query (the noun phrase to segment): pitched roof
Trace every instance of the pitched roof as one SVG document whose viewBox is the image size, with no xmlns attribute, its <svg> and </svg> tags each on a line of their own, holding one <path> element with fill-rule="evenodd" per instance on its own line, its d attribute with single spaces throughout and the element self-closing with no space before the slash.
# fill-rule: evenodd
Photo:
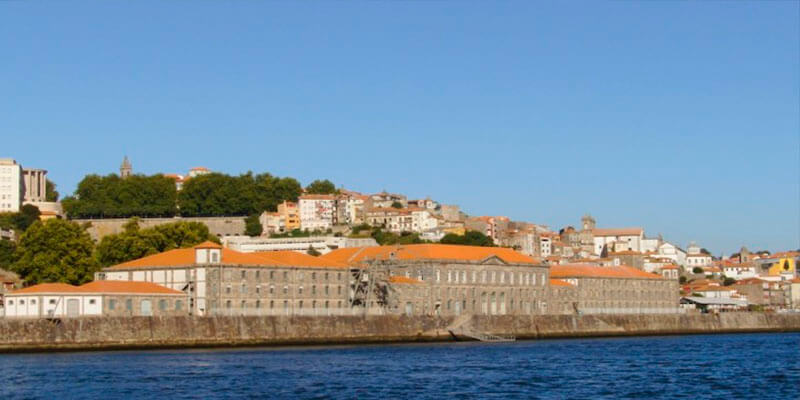
<svg viewBox="0 0 800 400">
<path fill-rule="evenodd" d="M 221 249 L 221 265 L 263 266 L 316 267 L 347 268 L 346 264 L 293 251 L 277 251 L 245 253 L 229 249 L 212 242 L 205 242 L 191 248 L 175 249 L 133 260 L 109 267 L 104 270 L 119 270 L 190 266 L 196 265 L 195 249 L 216 248 Z"/>
<path fill-rule="evenodd" d="M 28 294 L 51 293 L 75 293 L 80 292 L 80 289 L 76 286 L 64 283 L 44 283 L 13 291 L 7 294 L 15 295 L 18 294 Z"/>
<path fill-rule="evenodd" d="M 320 267 L 343 268 L 348 268 L 347 264 L 327 259 L 321 257 L 317 257 L 294 251 L 287 250 L 283 251 L 270 251 L 251 253 L 271 261 L 285 265 L 300 267 Z"/>
<path fill-rule="evenodd" d="M 180 291 L 168 288 L 151 282 L 129 281 L 93 281 L 80 286 L 79 288 L 82 292 L 89 293 L 124 293 L 147 294 L 163 294 L 182 295 L 186 293 Z"/>
<path fill-rule="evenodd" d="M 560 279 L 550 279 L 549 282 L 551 286 L 573 287 L 575 286 L 571 284 L 570 283 Z"/>
<path fill-rule="evenodd" d="M 555 278 L 586 277 L 597 278 L 625 278 L 648 279 L 664 279 L 661 275 L 649 273 L 629 266 L 611 266 L 603 267 L 594 265 L 582 264 L 567 264 L 565 265 L 552 265 L 550 268 L 550 277 Z"/>
<path fill-rule="evenodd" d="M 347 248 L 338 249 L 320 257 L 322 258 L 348 264 L 357 264 L 367 260 L 414 260 L 437 259 L 473 261 L 479 261 L 493 256 L 497 257 L 507 263 L 516 264 L 538 264 L 537 260 L 508 248 L 453 245 L 441 244 L 414 244 L 410 245 L 401 245 Z"/>
<path fill-rule="evenodd" d="M 298 199 L 299 201 L 304 200 L 335 200 L 335 196 L 330 194 L 307 194 L 303 195 L 301 195 Z"/>
<path fill-rule="evenodd" d="M 592 236 L 634 236 L 639 235 L 643 233 L 643 228 L 634 227 L 632 228 L 606 228 L 608 229 L 598 228 L 592 229 Z"/>
</svg>

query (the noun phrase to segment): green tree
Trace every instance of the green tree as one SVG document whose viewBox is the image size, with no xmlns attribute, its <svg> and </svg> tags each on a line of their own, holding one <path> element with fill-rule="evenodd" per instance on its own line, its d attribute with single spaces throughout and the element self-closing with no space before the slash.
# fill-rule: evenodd
<svg viewBox="0 0 800 400">
<path fill-rule="evenodd" d="M 704 273 L 704 270 L 700 267 L 694 267 L 692 271 L 695 274 L 700 274 Z"/>
<path fill-rule="evenodd" d="M 59 193 L 56 189 L 56 184 L 48 179 L 46 179 L 46 189 L 45 200 L 49 202 L 57 202 L 59 198 Z"/>
<path fill-rule="evenodd" d="M 75 284 L 80 284 L 92 279 L 94 272 L 98 270 L 98 265 L 92 253 L 94 244 L 89 234 L 76 223 L 58 219 L 53 219 L 45 221 L 38 221 L 31 225 L 21 237 L 15 254 L 16 260 L 11 269 L 29 284 L 35 284 L 45 282 L 61 282 Z"/>
<path fill-rule="evenodd" d="M 22 206 L 19 212 L 11 213 L 0 213 L 0 228 L 8 229 L 12 229 L 20 233 L 24 232 L 30 225 L 39 220 L 40 212 L 38 208 L 30 204 L 27 204 Z"/>
<path fill-rule="evenodd" d="M 260 222 L 258 215 L 254 214 L 245 218 L 245 234 L 251 237 L 259 236 L 263 233 L 263 228 Z"/>
<path fill-rule="evenodd" d="M 731 277 L 725 277 L 723 281 L 723 285 L 725 286 L 729 286 L 734 284 L 735 282 L 736 284 L 736 279 L 735 279 Z"/>
<path fill-rule="evenodd" d="M 315 249 L 314 250 L 313 246 L 309 245 L 309 247 L 306 253 L 309 255 L 316 257 L 321 255 L 321 253 Z"/>
<path fill-rule="evenodd" d="M 468 245 L 472 246 L 495 247 L 494 243 L 491 238 L 480 232 L 469 230 L 464 235 L 446 234 L 440 241 L 440 243 L 447 244 Z"/>
<path fill-rule="evenodd" d="M 687 280 L 686 276 L 681 275 L 679 278 L 679 282 L 680 284 L 684 284 L 688 281 Z"/>
<path fill-rule="evenodd" d="M 337 192 L 335 185 L 329 180 L 325 179 L 326 180 L 316 180 L 310 183 L 306 188 L 306 192 L 310 194 L 333 194 Z"/>
<path fill-rule="evenodd" d="M 8 240 L 4 240 L 0 239 L 0 269 L 4 269 L 9 270 L 12 266 L 16 260 L 15 252 L 17 247 L 15 242 Z"/>
<path fill-rule="evenodd" d="M 143 217 L 170 217 L 175 215 L 177 194 L 174 181 L 162 175 L 145 176 L 141 175 L 134 175 L 123 179 L 113 174 L 103 177 L 96 175 L 88 175 L 79 183 L 74 196 L 67 197 L 62 202 L 65 212 L 72 218 L 102 218 L 138 216 Z"/>
<path fill-rule="evenodd" d="M 217 238 L 210 234 L 207 226 L 202 223 L 181 221 L 168 224 L 159 225 L 152 228 L 140 229 L 138 221 L 135 217 L 124 226 L 124 231 L 118 234 L 105 236 L 96 247 L 95 256 L 102 267 L 118 264 L 150 255 L 178 248 L 184 248 L 193 246 L 208 240 L 218 242 Z"/>
<path fill-rule="evenodd" d="M 392 208 L 400 209 L 404 208 L 403 207 L 402 203 L 398 202 L 399 201 L 394 201 L 391 205 Z"/>
</svg>

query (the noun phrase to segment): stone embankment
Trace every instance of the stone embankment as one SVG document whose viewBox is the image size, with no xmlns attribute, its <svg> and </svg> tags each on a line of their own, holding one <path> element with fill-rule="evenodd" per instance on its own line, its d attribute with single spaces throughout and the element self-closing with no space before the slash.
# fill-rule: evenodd
<svg viewBox="0 0 800 400">
<path fill-rule="evenodd" d="M 28 320 L 0 319 L 0 352 L 67 350 L 246 346 L 267 345 L 445 341 L 454 339 L 448 330 L 455 325 L 468 326 L 471 330 L 500 335 L 512 335 L 520 339 L 531 339 L 565 337 L 622 336 L 746 332 L 777 332 L 800 331 L 800 314 L 743 313 L 712 315 L 642 315 L 536 316 L 530 317 L 508 316 L 475 316 L 457 319 L 420 316 L 316 317 L 209 317 L 203 318 L 181 317 L 82 318 L 55 320 Z"/>
</svg>

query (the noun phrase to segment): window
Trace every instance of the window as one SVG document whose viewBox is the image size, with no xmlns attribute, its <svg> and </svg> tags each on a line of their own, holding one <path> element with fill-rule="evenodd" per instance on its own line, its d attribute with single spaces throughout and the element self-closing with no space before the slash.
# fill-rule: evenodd
<svg viewBox="0 0 800 400">
<path fill-rule="evenodd" d="M 255 271 L 255 277 L 256 279 L 260 279 L 260 270 L 256 270 L 258 271 Z"/>
<path fill-rule="evenodd" d="M 270 309 L 273 309 L 274 307 L 274 302 L 275 301 L 271 300 L 269 306 Z"/>
<path fill-rule="evenodd" d="M 327 295 L 329 294 L 329 287 L 326 285 L 324 288 L 324 294 Z"/>
<path fill-rule="evenodd" d="M 337 278 L 340 282 L 342 279 L 342 275 L 339 271 L 339 273 L 337 273 Z"/>
<path fill-rule="evenodd" d="M 284 271 L 283 274 L 283 279 L 285 282 L 288 281 L 288 272 Z"/>
<path fill-rule="evenodd" d="M 303 302 L 301 299 L 298 303 L 298 308 L 301 309 L 303 308 Z"/>
<path fill-rule="evenodd" d="M 286 284 L 283 288 L 283 294 L 288 294 L 288 287 Z"/>
<path fill-rule="evenodd" d="M 312 272 L 311 276 L 311 280 L 314 281 L 316 281 L 316 273 L 314 272 Z"/>
<path fill-rule="evenodd" d="M 226 294 L 230 294 L 231 292 L 231 287 L 232 286 L 228 285 L 226 287 Z"/>
<path fill-rule="evenodd" d="M 182 300 L 176 300 L 175 303 L 175 310 L 180 311 L 183 309 L 183 304 Z"/>
<path fill-rule="evenodd" d="M 158 301 L 159 310 L 164 311 L 167 309 L 167 301 L 163 299 L 162 299 Z"/>
<path fill-rule="evenodd" d="M 316 286 L 312 285 L 311 292 L 312 295 L 315 295 L 316 293 Z"/>
<path fill-rule="evenodd" d="M 275 276 L 275 272 L 274 271 L 270 271 L 269 278 L 270 280 L 274 280 Z"/>
<path fill-rule="evenodd" d="M 110 299 L 108 302 L 108 306 L 109 310 L 115 310 L 116 306 L 116 302 L 118 302 L 114 299 Z M 52 302 L 51 304 L 53 304 Z"/>
<path fill-rule="evenodd" d="M 246 284 L 242 283 L 240 287 L 240 292 L 241 294 L 245 294 L 247 293 Z"/>
<path fill-rule="evenodd" d="M 94 299 L 90 299 L 89 302 L 90 305 L 92 305 L 96 304 L 96 300 Z M 33 300 L 32 303 L 34 302 Z"/>
<path fill-rule="evenodd" d="M 227 300 L 226 303 L 226 308 L 229 309 L 231 308 L 232 304 L 231 300 Z"/>
<path fill-rule="evenodd" d="M 256 294 L 260 294 L 261 287 L 259 286 L 261 285 L 257 285 L 255 291 Z"/>
<path fill-rule="evenodd" d="M 33 305 L 37 304 L 36 303 L 36 300 L 34 299 L 32 299 L 30 303 Z M 93 304 L 95 303 L 90 303 Z M 92 301 L 94 301 L 93 299 Z"/>
<path fill-rule="evenodd" d="M 298 294 L 302 294 L 303 292 L 303 286 L 299 286 L 298 289 Z"/>
<path fill-rule="evenodd" d="M 132 311 L 133 305 L 132 299 L 128 299 L 125 301 L 125 305 L 126 311 Z"/>
<path fill-rule="evenodd" d="M 243 300 L 241 302 L 241 307 L 239 308 L 244 309 L 246 308 L 246 302 L 247 301 Z"/>
<path fill-rule="evenodd" d="M 56 304 L 56 300 L 54 299 L 50 299 L 49 302 L 49 304 Z"/>
<path fill-rule="evenodd" d="M 9 300 L 8 303 L 9 305 L 13 305 L 14 303 L 14 301 L 13 300 Z"/>
<path fill-rule="evenodd" d="M 261 308 L 261 304 L 260 300 L 256 300 L 255 304 L 255 308 L 259 309 Z"/>
<path fill-rule="evenodd" d="M 269 290 L 269 294 L 274 294 L 274 285 L 270 285 Z"/>
<path fill-rule="evenodd" d="M 329 280 L 329 274 L 327 271 L 324 275 L 324 278 L 326 282 Z"/>
<path fill-rule="evenodd" d="M 19 300 L 19 304 L 22 305 L 24 305 L 25 304 L 25 300 Z"/>
</svg>

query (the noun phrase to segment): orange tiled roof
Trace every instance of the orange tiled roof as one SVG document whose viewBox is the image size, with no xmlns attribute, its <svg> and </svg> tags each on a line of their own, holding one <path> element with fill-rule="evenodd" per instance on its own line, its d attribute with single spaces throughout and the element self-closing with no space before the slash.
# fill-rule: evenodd
<svg viewBox="0 0 800 400">
<path fill-rule="evenodd" d="M 735 291 L 735 289 L 726 287 L 716 286 L 702 286 L 700 287 L 696 287 L 691 290 L 694 291 L 715 291 L 719 292 L 726 291 Z"/>
<path fill-rule="evenodd" d="M 299 252 L 286 250 L 287 251 L 271 251 L 251 253 L 253 254 L 261 256 L 268 260 L 272 260 L 285 265 L 308 267 L 320 267 L 343 268 L 348 268 L 347 264 L 338 262 L 320 257 L 313 256 Z M 223 262 L 225 259 L 223 256 Z"/>
<path fill-rule="evenodd" d="M 414 284 L 421 284 L 422 282 L 414 278 L 411 278 L 403 276 L 393 276 L 389 277 L 389 282 L 393 283 Z"/>
<path fill-rule="evenodd" d="M 630 250 L 626 250 L 626 251 L 613 252 L 609 252 L 609 256 L 620 255 L 642 255 L 642 253 L 637 251 Z"/>
<path fill-rule="evenodd" d="M 335 200 L 335 196 L 334 195 L 326 194 L 304 194 L 306 195 L 301 195 L 298 200 Z"/>
<path fill-rule="evenodd" d="M 196 264 L 195 249 L 202 248 L 221 248 L 221 265 L 264 266 L 313 267 L 347 268 L 346 264 L 293 251 L 279 251 L 248 253 L 244 253 L 229 249 L 212 242 L 205 242 L 191 248 L 176 249 L 148 256 L 109 267 L 105 270 L 121 270 L 145 268 L 151 268 L 192 266 Z"/>
<path fill-rule="evenodd" d="M 549 282 L 551 286 L 553 286 L 574 287 L 574 285 L 570 284 L 570 283 L 560 279 L 550 279 Z"/>
<path fill-rule="evenodd" d="M 508 263 L 517 264 L 538 264 L 537 260 L 508 248 L 468 246 L 440 244 L 413 244 L 411 245 L 401 245 L 347 248 L 338 249 L 320 257 L 326 259 L 349 264 L 357 264 L 369 259 L 374 260 L 387 260 L 391 258 L 397 260 L 415 260 L 436 259 L 478 261 L 495 256 Z"/>
<path fill-rule="evenodd" d="M 666 265 L 659 268 L 662 270 L 672 270 L 679 269 L 679 267 L 675 265 Z"/>
<path fill-rule="evenodd" d="M 612 266 L 602 267 L 594 265 L 580 264 L 568 264 L 566 265 L 553 265 L 550 269 L 550 276 L 554 278 L 586 277 L 599 278 L 627 278 L 650 279 L 664 279 L 661 275 L 653 274 L 628 266 Z"/>
<path fill-rule="evenodd" d="M 93 281 L 77 287 L 81 292 L 90 293 L 125 293 L 148 294 L 162 294 L 183 295 L 184 292 L 172 289 L 150 282 L 128 281 Z"/>
<path fill-rule="evenodd" d="M 632 228 L 609 228 L 605 229 L 601 228 L 596 228 L 592 230 L 592 236 L 633 236 L 641 234 L 644 230 L 641 228 L 634 227 Z"/>
<path fill-rule="evenodd" d="M 64 283 L 43 283 L 7 293 L 10 294 L 27 294 L 50 293 L 74 293 L 80 292 L 80 289 L 76 286 Z"/>
</svg>

